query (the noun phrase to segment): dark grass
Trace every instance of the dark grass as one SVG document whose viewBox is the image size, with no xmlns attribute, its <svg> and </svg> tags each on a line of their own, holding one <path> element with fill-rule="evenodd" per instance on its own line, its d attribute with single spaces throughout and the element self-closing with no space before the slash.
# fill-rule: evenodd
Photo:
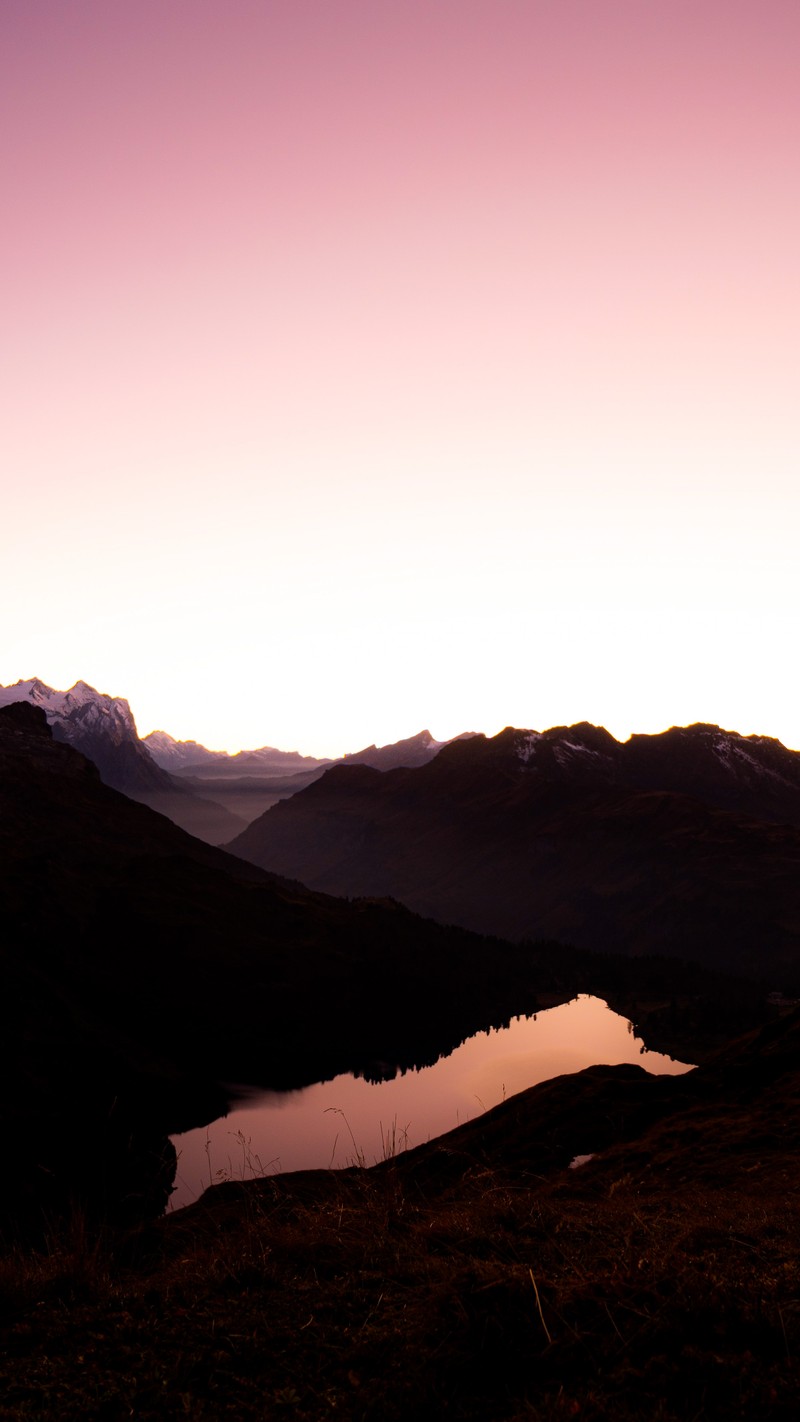
<svg viewBox="0 0 800 1422">
<path fill-rule="evenodd" d="M 583 1168 L 534 1179 L 522 1170 L 474 1164 L 439 1189 L 406 1168 L 403 1155 L 369 1171 L 311 1172 L 216 1187 L 194 1206 L 135 1234 L 106 1238 L 77 1219 L 45 1252 L 8 1255 L 0 1273 L 3 1351 L 0 1366 L 0 1417 L 11 1419 L 112 1419 L 321 1418 L 396 1419 L 439 1416 L 461 1419 L 656 1419 L 660 1422 L 796 1417 L 800 1335 L 797 1180 L 781 1144 L 746 1155 L 698 1160 L 697 1137 L 675 1144 L 665 1122 L 651 1134 L 649 1165 L 621 1146 Z"/>
</svg>

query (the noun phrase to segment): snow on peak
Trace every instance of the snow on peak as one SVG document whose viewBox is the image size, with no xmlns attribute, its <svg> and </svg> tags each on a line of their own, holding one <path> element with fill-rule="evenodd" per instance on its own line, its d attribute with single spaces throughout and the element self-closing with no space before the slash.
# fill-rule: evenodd
<svg viewBox="0 0 800 1422">
<path fill-rule="evenodd" d="M 49 722 L 64 727 L 78 719 L 84 726 L 92 725 L 101 731 L 106 731 L 118 738 L 122 733 L 137 737 L 135 722 L 127 700 L 100 693 L 83 681 L 78 681 L 67 691 L 60 691 L 48 686 L 36 677 L 25 681 L 21 680 L 11 687 L 0 687 L 0 706 L 19 701 L 28 701 L 44 710 Z"/>
<path fill-rule="evenodd" d="M 526 765 L 536 753 L 536 745 L 542 738 L 542 733 L 534 731 L 522 731 L 517 733 L 515 741 L 515 749 L 518 760 Z"/>
<path fill-rule="evenodd" d="M 8 687 L 0 687 L 0 705 L 5 705 L 20 701 L 28 701 L 38 706 L 48 707 L 53 699 L 63 694 L 56 692 L 36 677 L 20 681 Z"/>
<path fill-rule="evenodd" d="M 785 784 L 791 783 L 777 768 L 751 752 L 756 746 L 769 752 L 773 744 L 771 738 L 759 737 L 744 737 L 734 732 L 718 731 L 712 742 L 712 750 L 723 768 L 734 775 L 742 771 Z"/>
<path fill-rule="evenodd" d="M 586 756 L 601 760 L 605 758 L 601 752 L 588 746 L 582 742 L 574 741 L 563 738 L 554 747 L 553 753 L 559 764 L 563 764 L 564 760 L 575 754 Z"/>
<path fill-rule="evenodd" d="M 151 749 L 156 748 L 161 751 L 167 753 L 180 744 L 177 740 L 168 733 L 160 729 L 155 729 L 143 738 Z"/>
</svg>

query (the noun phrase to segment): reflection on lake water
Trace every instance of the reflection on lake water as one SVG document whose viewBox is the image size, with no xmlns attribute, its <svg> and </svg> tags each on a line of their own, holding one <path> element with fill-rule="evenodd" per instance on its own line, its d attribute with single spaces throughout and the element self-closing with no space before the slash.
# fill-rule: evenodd
<svg viewBox="0 0 800 1422">
<path fill-rule="evenodd" d="M 691 1066 L 647 1049 L 633 1033 L 631 1023 L 608 1008 L 602 1000 L 585 995 L 532 1017 L 513 1019 L 508 1027 L 477 1033 L 433 1066 L 408 1071 L 387 1082 L 371 1083 L 347 1074 L 295 1092 L 256 1095 L 211 1125 L 173 1137 L 179 1156 L 173 1207 L 186 1205 L 216 1180 L 312 1168 L 340 1167 L 355 1163 L 372 1164 L 397 1150 L 423 1143 L 450 1130 L 510 1096 L 541 1081 L 593 1065 L 635 1062 L 652 1073 L 681 1074 Z"/>
</svg>

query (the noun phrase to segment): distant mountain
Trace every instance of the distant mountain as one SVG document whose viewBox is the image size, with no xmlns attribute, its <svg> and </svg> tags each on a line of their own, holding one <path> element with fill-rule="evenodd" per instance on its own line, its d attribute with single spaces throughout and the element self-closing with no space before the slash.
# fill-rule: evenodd
<svg viewBox="0 0 800 1422">
<path fill-rule="evenodd" d="M 240 830 L 274 804 L 310 783 L 333 762 L 269 747 L 234 754 L 210 750 L 194 740 L 178 741 L 162 729 L 145 736 L 144 742 L 156 762 L 173 776 L 176 783 L 191 790 L 194 794 L 219 805 L 238 820 Z"/>
<path fill-rule="evenodd" d="M 367 765 L 377 770 L 384 771 L 403 767 L 412 768 L 425 764 L 436 756 L 442 748 L 451 742 L 434 740 L 429 730 L 424 730 L 414 736 L 379 748 L 374 744 L 358 752 L 345 755 L 344 764 Z M 474 733 L 466 732 L 456 739 L 469 739 Z"/>
<path fill-rule="evenodd" d="M 161 729 L 140 738 L 128 701 L 101 693 L 81 680 L 68 691 L 58 691 L 34 677 L 0 689 L 0 706 L 23 700 L 43 709 L 56 739 L 76 747 L 96 764 L 105 783 L 154 809 L 199 838 L 216 845 L 230 840 L 270 807 L 309 785 L 336 762 L 268 746 L 232 754 L 208 749 L 195 740 L 179 741 Z M 427 730 L 412 738 L 379 748 L 372 746 L 345 758 L 350 764 L 369 764 L 381 769 L 424 764 L 447 742 L 435 742 Z"/>
<path fill-rule="evenodd" d="M 58 691 L 34 677 L 0 689 L 0 707 L 25 701 L 43 710 L 56 741 L 72 745 L 96 765 L 105 784 L 157 810 L 206 842 L 219 843 L 242 829 L 248 821 L 198 794 L 174 778 L 157 763 L 139 736 L 128 701 L 101 693 L 80 680 L 68 691 Z"/>
<path fill-rule="evenodd" d="M 317 779 L 331 766 L 342 762 L 321 759 L 268 747 L 232 754 L 209 750 L 195 741 L 176 741 L 168 733 L 158 730 L 144 738 L 144 742 L 159 765 L 199 795 L 216 802 L 238 817 L 242 829 L 279 801 L 297 793 Z M 446 742 L 435 742 L 427 730 L 413 737 L 379 748 L 374 745 L 344 757 L 345 765 L 366 764 L 380 770 L 424 764 L 435 756 Z"/>
<path fill-rule="evenodd" d="M 128 794 L 173 789 L 172 781 L 156 763 L 138 736 L 134 719 L 127 700 L 100 693 L 80 680 L 68 692 L 57 691 L 34 678 L 8 687 L 0 687 L 0 706 L 19 701 L 27 701 L 43 710 L 57 740 L 75 746 L 96 764 L 105 783 Z"/>
<path fill-rule="evenodd" d="M 319 772 L 340 761 L 278 750 L 269 746 L 233 754 L 210 750 L 194 740 L 178 741 L 162 730 L 155 730 L 145 737 L 143 743 L 159 765 L 173 773 L 197 777 L 242 778 L 246 776 L 267 777 L 298 775 Z M 435 741 L 427 729 L 413 736 L 381 747 L 373 744 L 357 752 L 346 754 L 342 759 L 345 764 L 364 764 L 380 770 L 421 765 L 433 758 L 450 741 Z M 474 733 L 466 732 L 456 739 L 467 739 Z"/>
<path fill-rule="evenodd" d="M 178 741 L 162 730 L 155 730 L 145 737 L 143 743 L 158 764 L 173 773 L 203 776 L 234 777 L 287 775 L 321 769 L 333 763 L 329 760 L 302 755 L 295 751 L 287 752 L 268 747 L 233 754 L 210 750 L 194 740 Z"/>
<path fill-rule="evenodd" d="M 164 730 L 156 730 L 141 739 L 156 763 L 172 773 L 178 771 L 188 762 L 213 762 L 219 759 L 228 759 L 226 752 L 208 750 L 195 740 L 177 741 Z"/>
<path fill-rule="evenodd" d="M 772 973 L 777 985 L 800 986 L 800 756 L 771 738 L 742 736 L 703 724 L 619 743 L 604 729 L 585 724 L 539 732 L 508 728 L 492 739 L 479 736 L 449 744 L 424 766 L 381 773 L 366 766 L 340 764 L 295 796 L 273 807 L 227 847 L 248 860 L 331 893 L 391 895 L 426 916 L 504 937 L 556 937 L 595 950 L 683 956 L 750 975 Z"/>
</svg>

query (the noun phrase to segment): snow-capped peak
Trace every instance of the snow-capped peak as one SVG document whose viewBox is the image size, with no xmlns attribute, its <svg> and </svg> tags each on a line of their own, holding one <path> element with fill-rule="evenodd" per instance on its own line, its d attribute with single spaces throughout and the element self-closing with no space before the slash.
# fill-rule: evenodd
<svg viewBox="0 0 800 1422">
<path fill-rule="evenodd" d="M 56 724 L 64 730 L 76 717 L 85 725 L 93 723 L 97 729 L 114 735 L 115 739 L 122 735 L 137 736 L 135 722 L 127 700 L 101 693 L 82 680 L 77 681 L 68 691 L 60 691 L 47 685 L 37 678 L 22 680 L 9 687 L 0 687 L 0 706 L 19 701 L 28 701 L 42 708 L 51 724 Z"/>
<path fill-rule="evenodd" d="M 64 695 L 55 691 L 37 678 L 25 679 L 7 687 L 0 687 L 0 705 L 5 705 L 20 701 L 29 701 L 36 705 L 48 707 L 54 697 Z"/>
</svg>

